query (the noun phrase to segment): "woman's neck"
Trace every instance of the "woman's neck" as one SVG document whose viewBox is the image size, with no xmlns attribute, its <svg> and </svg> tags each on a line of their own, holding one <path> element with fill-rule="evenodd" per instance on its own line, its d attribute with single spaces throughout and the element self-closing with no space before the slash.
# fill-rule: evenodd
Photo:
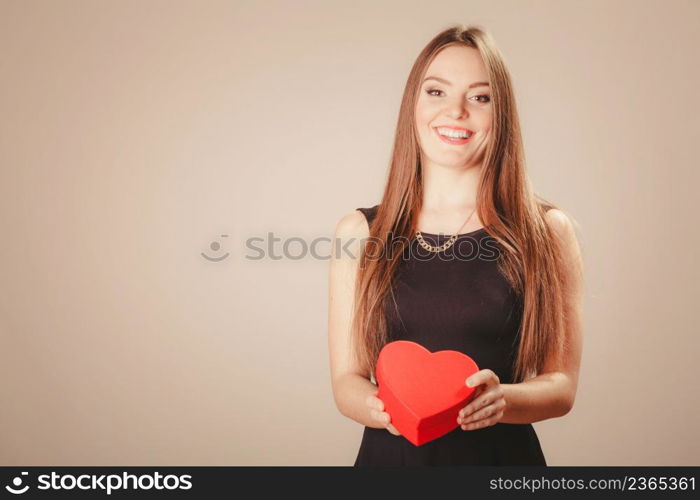
<svg viewBox="0 0 700 500">
<path fill-rule="evenodd" d="M 422 206 L 424 211 L 437 214 L 458 211 L 465 211 L 475 207 L 481 165 L 474 167 L 452 167 L 428 162 L 423 167 L 423 193 Z"/>
</svg>

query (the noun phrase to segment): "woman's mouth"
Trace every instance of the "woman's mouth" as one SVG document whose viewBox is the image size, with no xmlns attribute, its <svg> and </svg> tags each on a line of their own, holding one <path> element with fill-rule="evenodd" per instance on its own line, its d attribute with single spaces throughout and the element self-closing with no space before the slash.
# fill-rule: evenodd
<svg viewBox="0 0 700 500">
<path fill-rule="evenodd" d="M 445 143 L 453 145 L 461 145 L 469 142 L 474 133 L 472 131 L 464 129 L 456 129 L 444 127 L 434 128 L 436 134 Z"/>
</svg>

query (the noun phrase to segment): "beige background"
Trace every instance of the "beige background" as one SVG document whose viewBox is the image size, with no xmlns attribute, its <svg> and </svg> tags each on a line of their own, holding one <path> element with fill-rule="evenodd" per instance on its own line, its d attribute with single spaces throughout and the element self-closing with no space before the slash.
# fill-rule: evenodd
<svg viewBox="0 0 700 500">
<path fill-rule="evenodd" d="M 560 204 L 576 217 L 587 270 L 584 349 L 579 390 L 574 410 L 566 417 L 534 424 L 550 465 L 700 464 L 698 376 L 698 227 L 697 218 L 699 105 L 697 54 L 699 1 L 630 2 L 498 1 L 377 2 L 5 1 L 0 2 L 0 332 L 1 464 L 347 465 L 353 463 L 363 428 L 336 411 L 330 387 L 327 345 L 327 259 L 248 260 L 245 239 L 273 232 L 278 239 L 330 237 L 339 218 L 354 208 L 377 204 L 383 186 L 401 93 L 413 59 L 434 34 L 453 23 L 481 24 L 492 32 L 513 74 L 523 127 L 529 172 L 538 193 Z M 230 256 L 220 262 L 208 262 L 199 253 Z"/>
</svg>

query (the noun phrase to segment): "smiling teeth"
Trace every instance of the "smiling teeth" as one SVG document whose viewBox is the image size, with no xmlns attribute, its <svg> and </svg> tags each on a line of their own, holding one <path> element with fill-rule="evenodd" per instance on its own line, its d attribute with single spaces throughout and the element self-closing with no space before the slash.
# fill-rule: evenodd
<svg viewBox="0 0 700 500">
<path fill-rule="evenodd" d="M 439 134 L 447 137 L 454 138 L 468 138 L 472 135 L 465 131 L 459 131 L 448 129 L 443 129 L 439 128 L 437 130 Z"/>
</svg>

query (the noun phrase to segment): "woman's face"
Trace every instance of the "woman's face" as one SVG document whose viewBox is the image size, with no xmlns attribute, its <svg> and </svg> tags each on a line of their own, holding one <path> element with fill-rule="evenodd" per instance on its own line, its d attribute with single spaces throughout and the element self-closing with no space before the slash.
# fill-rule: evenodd
<svg viewBox="0 0 700 500">
<path fill-rule="evenodd" d="M 434 58 L 428 67 L 421 85 L 415 111 L 416 126 L 423 156 L 437 164 L 460 167 L 481 164 L 490 133 L 492 118 L 492 103 L 486 68 L 477 49 L 461 45 L 453 45 L 442 49 Z M 437 130 L 453 135 L 460 134 L 457 138 L 443 136 Z M 465 131 L 471 135 L 464 139 Z"/>
</svg>

